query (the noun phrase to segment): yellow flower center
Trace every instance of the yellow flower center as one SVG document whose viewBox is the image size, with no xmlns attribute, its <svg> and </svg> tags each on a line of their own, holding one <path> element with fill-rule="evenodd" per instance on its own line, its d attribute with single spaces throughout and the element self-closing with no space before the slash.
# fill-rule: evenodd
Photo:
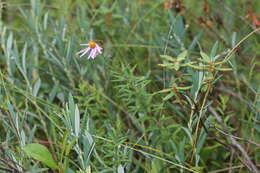
<svg viewBox="0 0 260 173">
<path fill-rule="evenodd" d="M 92 48 L 92 49 L 96 47 L 96 43 L 93 41 L 89 41 L 89 43 L 88 43 L 90 48 Z"/>
</svg>

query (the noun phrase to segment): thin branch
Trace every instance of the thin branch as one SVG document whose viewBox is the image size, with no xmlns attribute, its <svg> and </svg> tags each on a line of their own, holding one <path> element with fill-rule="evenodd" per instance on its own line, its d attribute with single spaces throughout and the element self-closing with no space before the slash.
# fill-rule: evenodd
<svg viewBox="0 0 260 173">
<path fill-rule="evenodd" d="M 209 111 L 214 115 L 216 119 L 221 125 L 224 130 L 228 135 L 231 141 L 232 145 L 238 149 L 242 154 L 244 158 L 243 161 L 242 161 L 249 170 L 254 173 L 259 173 L 258 169 L 257 168 L 251 160 L 244 148 L 238 143 L 231 133 L 231 132 L 228 131 L 228 129 L 224 123 L 224 121 L 222 119 L 213 107 L 209 106 Z"/>
<path fill-rule="evenodd" d="M 249 105 L 253 107 L 258 111 L 258 108 L 251 102 L 246 100 L 240 95 L 236 93 L 235 93 L 232 91 L 226 88 L 222 85 L 216 89 L 223 92 L 225 92 L 227 94 L 232 96 L 236 98 L 242 102 Z"/>
<path fill-rule="evenodd" d="M 213 127 L 221 133 L 227 136 L 230 136 L 235 139 L 241 140 L 246 142 L 257 146 L 260 147 L 260 144 L 257 143 L 253 141 L 239 137 L 229 134 L 222 130 L 216 127 Z"/>
<path fill-rule="evenodd" d="M 213 171 L 207 172 L 210 173 L 215 173 L 224 172 L 234 169 L 242 168 L 245 166 L 243 165 L 237 165 L 239 166 L 234 166 L 221 169 Z"/>
<path fill-rule="evenodd" d="M 0 170 L 2 170 L 8 172 L 14 172 L 16 170 L 9 168 L 5 167 L 1 167 L 0 165 Z"/>
<path fill-rule="evenodd" d="M 229 164 L 231 168 L 232 166 L 233 161 L 234 157 L 235 151 L 232 147 L 231 152 L 231 154 Z M 230 169 L 228 173 L 232 173 L 232 169 Z"/>
</svg>

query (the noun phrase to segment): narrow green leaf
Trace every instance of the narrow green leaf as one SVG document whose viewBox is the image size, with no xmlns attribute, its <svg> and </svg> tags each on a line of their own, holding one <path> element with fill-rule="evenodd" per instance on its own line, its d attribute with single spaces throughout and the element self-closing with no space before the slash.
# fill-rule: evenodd
<svg viewBox="0 0 260 173">
<path fill-rule="evenodd" d="M 48 25 L 48 14 L 47 12 L 44 16 L 44 23 L 43 21 L 44 30 L 46 30 Z"/>
<path fill-rule="evenodd" d="M 172 90 L 172 88 L 168 88 L 166 89 L 161 90 L 157 93 L 165 93 L 173 91 Z"/>
<path fill-rule="evenodd" d="M 12 122 L 14 126 L 16 129 L 17 130 L 19 130 L 19 118 L 17 114 L 15 112 L 13 106 L 9 101 L 8 104 L 8 109 L 10 113 Z"/>
<path fill-rule="evenodd" d="M 159 66 L 164 67 L 172 68 L 173 64 L 174 63 L 165 63 L 163 64 L 158 64 Z"/>
<path fill-rule="evenodd" d="M 94 148 L 95 143 L 94 142 L 93 138 L 92 138 L 91 134 L 89 134 L 86 130 L 85 133 L 83 136 L 83 147 L 84 145 L 83 152 L 83 157 L 85 162 L 85 166 L 87 166 L 89 163 L 90 157 L 92 152 Z"/>
<path fill-rule="evenodd" d="M 25 44 L 22 51 L 22 65 L 23 71 L 25 74 L 26 76 L 27 74 L 26 65 L 26 61 L 27 47 L 27 43 L 25 43 Z"/>
<path fill-rule="evenodd" d="M 188 53 L 188 51 L 186 50 L 184 51 L 180 54 L 179 54 L 177 58 L 178 60 L 179 61 L 184 60 L 186 57 Z"/>
<path fill-rule="evenodd" d="M 13 42 L 13 35 L 14 34 L 10 33 L 7 40 L 7 52 L 8 54 L 11 50 Z"/>
<path fill-rule="evenodd" d="M 232 68 L 213 68 L 219 71 L 232 71 Z"/>
<path fill-rule="evenodd" d="M 75 123 L 74 126 L 74 131 L 76 136 L 78 137 L 79 136 L 80 128 L 80 115 L 79 110 L 77 105 L 75 105 L 74 123 Z"/>
<path fill-rule="evenodd" d="M 75 106 L 74 102 L 73 97 L 70 92 L 69 97 L 69 110 L 70 116 L 69 120 L 71 124 L 72 128 L 72 130 L 75 130 Z"/>
<path fill-rule="evenodd" d="M 41 84 L 41 80 L 39 79 L 38 79 L 35 84 L 33 90 L 33 96 L 37 96 L 38 94 L 38 92 L 40 88 Z"/>
<path fill-rule="evenodd" d="M 170 93 L 163 98 L 163 101 L 165 101 L 169 99 L 173 96 L 174 96 L 175 93 L 172 92 Z"/>
<path fill-rule="evenodd" d="M 236 32 L 233 32 L 232 36 L 231 45 L 232 43 L 232 48 L 234 48 L 236 44 L 236 39 L 237 35 Z"/>
<path fill-rule="evenodd" d="M 210 62 L 210 57 L 208 55 L 201 51 L 200 54 L 203 59 L 208 62 L 209 60 Z"/>
<path fill-rule="evenodd" d="M 171 61 L 175 60 L 174 59 L 173 57 L 166 55 L 160 55 L 161 58 Z"/>
<path fill-rule="evenodd" d="M 213 59 L 216 55 L 216 54 L 218 47 L 218 42 L 216 42 L 213 47 L 211 51 L 210 56 L 211 60 L 213 60 Z"/>
<path fill-rule="evenodd" d="M 203 129 L 200 134 L 197 142 L 196 149 L 197 154 L 199 154 L 206 140 L 207 134 L 204 129 Z"/>
</svg>

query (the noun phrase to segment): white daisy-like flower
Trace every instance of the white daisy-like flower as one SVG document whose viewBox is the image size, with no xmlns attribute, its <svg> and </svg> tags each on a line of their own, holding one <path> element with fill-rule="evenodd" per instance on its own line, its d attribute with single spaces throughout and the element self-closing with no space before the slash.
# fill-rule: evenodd
<svg viewBox="0 0 260 173">
<path fill-rule="evenodd" d="M 88 53 L 89 52 L 90 52 L 88 58 L 88 59 L 93 58 L 91 59 L 95 59 L 95 58 L 98 54 L 102 54 L 102 49 L 96 42 L 91 40 L 92 41 L 90 41 L 86 44 L 80 44 L 81 46 L 85 46 L 87 47 L 81 50 L 77 53 L 81 57 Z"/>
</svg>

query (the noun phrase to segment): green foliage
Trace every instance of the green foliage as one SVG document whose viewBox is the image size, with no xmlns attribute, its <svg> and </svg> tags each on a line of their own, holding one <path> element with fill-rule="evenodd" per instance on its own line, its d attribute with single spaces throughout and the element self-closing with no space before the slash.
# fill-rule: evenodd
<svg viewBox="0 0 260 173">
<path fill-rule="evenodd" d="M 252 22 L 252 18 L 260 7 L 260 1 L 253 0 L 251 5 L 246 0 L 236 1 L 204 1 L 192 0 L 176 1 L 160 0 L 156 1 L 134 0 L 130 1 L 112 0 L 45 0 L 13 0 L 0 3 L 0 166 L 0 172 L 66 172 L 70 173 L 111 172 L 139 172 L 213 172 L 228 171 L 231 167 L 233 172 L 244 172 L 253 171 L 252 166 L 246 162 L 248 158 L 259 170 L 260 150 L 260 132 L 259 37 L 259 32 L 253 31 L 257 26 Z M 89 60 L 85 57 L 79 58 L 77 52 L 83 47 L 79 45 L 90 40 L 96 40 L 104 52 L 93 60 Z M 244 148 L 248 157 L 230 140 L 235 139 L 242 148 Z"/>
<path fill-rule="evenodd" d="M 29 157 L 31 157 L 39 161 L 40 161 L 45 164 L 49 167 L 54 169 L 58 169 L 59 168 L 58 166 L 53 159 L 51 154 L 46 147 L 40 144 L 34 143 L 30 144 L 27 144 L 23 149 Z"/>
</svg>

